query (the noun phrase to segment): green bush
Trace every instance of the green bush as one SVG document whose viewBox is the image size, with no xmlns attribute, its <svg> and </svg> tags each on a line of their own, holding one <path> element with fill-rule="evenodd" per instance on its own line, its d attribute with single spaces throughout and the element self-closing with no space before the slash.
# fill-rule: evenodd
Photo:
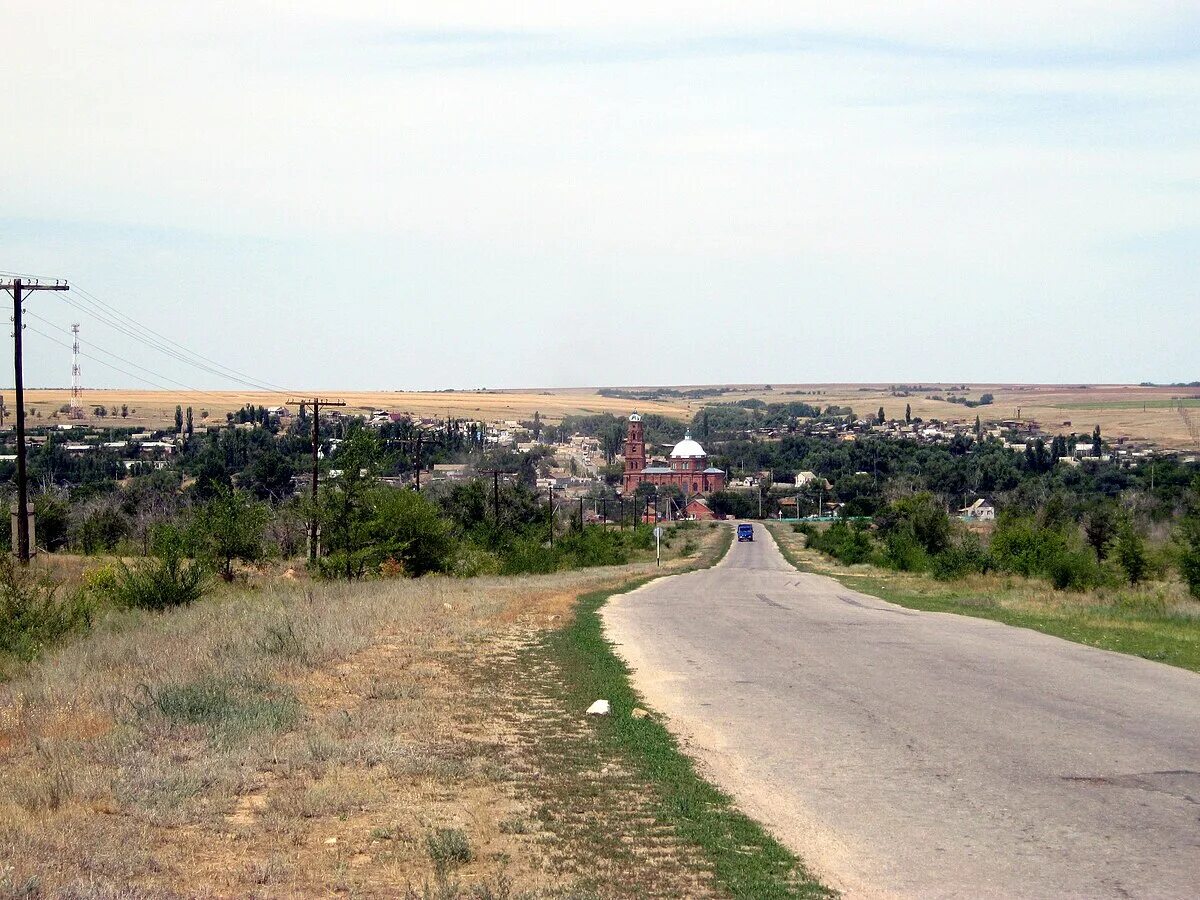
<svg viewBox="0 0 1200 900">
<path fill-rule="evenodd" d="M 1066 552 L 1067 543 L 1065 534 L 1057 529 L 1044 527 L 1031 518 L 1004 515 L 1001 518 L 991 539 L 990 552 L 997 568 L 1004 571 L 1031 577 L 1046 576 L 1050 571 L 1051 565 Z"/>
<path fill-rule="evenodd" d="M 1048 577 L 1053 586 L 1060 590 L 1085 590 L 1098 584 L 1101 580 L 1099 566 L 1095 557 L 1091 551 L 1083 548 L 1064 548 L 1048 560 L 1043 574 Z"/>
<path fill-rule="evenodd" d="M 832 556 L 847 565 L 852 565 L 869 561 L 874 553 L 874 544 L 863 526 L 856 523 L 852 526 L 843 521 L 838 521 L 823 531 L 804 522 L 807 544 L 814 549 Z"/>
<path fill-rule="evenodd" d="M 970 574 L 986 572 L 992 566 L 988 556 L 983 550 L 978 537 L 972 533 L 968 533 L 957 542 L 930 559 L 930 572 L 937 580 L 948 581 L 964 577 Z"/>
<path fill-rule="evenodd" d="M 73 631 L 85 629 L 91 624 L 92 606 L 83 592 L 58 597 L 60 585 L 42 576 L 37 576 L 5 555 L 0 558 L 0 653 L 9 654 L 25 661 L 32 660 L 46 647 L 55 643 Z"/>
<path fill-rule="evenodd" d="M 467 835 L 463 830 L 455 828 L 440 828 L 427 835 L 427 849 L 430 857 L 436 865 L 440 867 L 452 864 L 463 864 L 471 861 L 473 854 Z"/>
<path fill-rule="evenodd" d="M 113 572 L 111 578 L 97 585 L 100 591 L 118 606 L 159 611 L 189 604 L 200 598 L 204 594 L 206 577 L 201 565 L 185 560 L 178 552 L 170 552 L 162 557 L 153 557 L 131 566 L 121 562 Z"/>
<path fill-rule="evenodd" d="M 558 571 L 560 560 L 559 553 L 543 545 L 538 539 L 523 539 L 512 542 L 502 553 L 500 573 L 504 575 L 533 574 L 542 574 Z"/>
<path fill-rule="evenodd" d="M 924 546 L 918 539 L 911 524 L 905 523 L 889 532 L 884 542 L 884 560 L 889 567 L 906 572 L 920 572 L 928 568 L 929 558 Z"/>
<path fill-rule="evenodd" d="M 917 556 L 907 545 L 913 540 L 925 554 L 933 555 L 948 549 L 950 545 L 951 527 L 949 517 L 942 505 L 930 493 L 922 493 L 890 503 L 878 520 L 879 533 L 887 540 L 895 532 L 907 532 L 907 537 L 901 540 L 900 545 L 907 561 L 915 563 Z"/>
</svg>

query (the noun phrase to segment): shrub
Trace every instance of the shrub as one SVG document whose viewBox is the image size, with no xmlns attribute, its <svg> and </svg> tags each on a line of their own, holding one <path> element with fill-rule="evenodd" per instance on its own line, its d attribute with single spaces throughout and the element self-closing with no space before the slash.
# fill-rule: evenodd
<svg viewBox="0 0 1200 900">
<path fill-rule="evenodd" d="M 866 562 L 871 558 L 873 551 L 872 541 L 864 528 L 857 524 L 852 526 L 843 521 L 838 521 L 823 531 L 805 523 L 808 546 L 832 556 L 845 564 L 850 565 Z"/>
<path fill-rule="evenodd" d="M 1048 575 L 1052 563 L 1066 551 L 1066 537 L 1060 530 L 1041 526 L 1031 518 L 1011 516 L 1002 516 L 991 539 L 990 552 L 997 568 L 1005 571 L 1030 577 Z"/>
<path fill-rule="evenodd" d="M 249 494 L 239 491 L 222 490 L 211 500 L 199 508 L 190 534 L 200 557 L 207 561 L 225 582 L 234 580 L 233 563 L 237 560 L 256 563 L 265 553 L 264 530 L 270 513 L 264 505 L 255 501 Z"/>
<path fill-rule="evenodd" d="M 884 560 L 889 567 L 906 572 L 923 572 L 928 566 L 928 556 L 924 547 L 915 535 L 912 527 L 906 523 L 902 526 L 894 529 L 888 534 L 885 543 Z"/>
<path fill-rule="evenodd" d="M 1146 576 L 1149 566 L 1149 562 L 1143 538 L 1136 530 L 1131 522 L 1125 521 L 1121 526 L 1118 532 L 1115 549 L 1115 556 L 1130 583 L 1136 585 Z"/>
<path fill-rule="evenodd" d="M 205 572 L 199 564 L 187 561 L 177 552 L 171 552 L 162 557 L 151 558 L 132 566 L 120 563 L 109 580 L 98 586 L 118 606 L 151 610 L 163 610 L 189 604 L 200 598 L 205 591 Z"/>
<path fill-rule="evenodd" d="M 1060 590 L 1085 590 L 1099 583 L 1101 579 L 1098 564 L 1093 554 L 1088 550 L 1080 548 L 1064 548 L 1048 560 L 1043 574 L 1047 576 L 1054 587 Z"/>
<path fill-rule="evenodd" d="M 457 554 L 453 566 L 453 573 L 460 577 L 472 577 L 499 574 L 502 567 L 500 555 L 482 548 L 470 541 L 462 541 L 459 545 Z"/>
<path fill-rule="evenodd" d="M 47 646 L 56 642 L 71 632 L 88 627 L 91 622 L 92 608 L 85 595 L 81 593 L 58 597 L 60 585 L 42 576 L 37 576 L 5 555 L 0 558 L 0 651 L 26 661 L 32 660 Z"/>
<path fill-rule="evenodd" d="M 514 541 L 503 551 L 500 574 L 506 575 L 529 574 L 543 574 L 556 571 L 559 567 L 559 554 L 543 545 L 540 541 L 533 539 L 519 539 Z"/>
<path fill-rule="evenodd" d="M 933 557 L 930 562 L 931 573 L 937 580 L 948 581 L 964 577 L 970 574 L 986 572 L 992 566 L 989 557 L 983 550 L 978 537 L 974 534 L 968 533 L 960 541 Z"/>
<path fill-rule="evenodd" d="M 950 520 L 945 510 L 930 493 L 923 493 L 892 502 L 879 518 L 879 531 L 886 538 L 895 532 L 905 530 L 926 554 L 938 554 L 950 546 Z"/>
<path fill-rule="evenodd" d="M 1188 586 L 1192 595 L 1200 600 L 1200 513 L 1185 519 L 1180 529 L 1181 547 L 1178 559 L 1178 563 L 1181 575 Z"/>
<path fill-rule="evenodd" d="M 461 864 L 469 862 L 473 856 L 467 835 L 462 829 L 452 828 L 440 828 L 427 835 L 427 848 L 430 858 L 439 866 L 445 866 L 449 864 Z"/>
</svg>

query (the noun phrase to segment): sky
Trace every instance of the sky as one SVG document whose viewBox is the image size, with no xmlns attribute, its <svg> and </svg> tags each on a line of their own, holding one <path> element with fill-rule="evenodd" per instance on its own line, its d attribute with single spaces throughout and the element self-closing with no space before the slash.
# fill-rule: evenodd
<svg viewBox="0 0 1200 900">
<path fill-rule="evenodd" d="M 164 337 L 259 383 L 296 389 L 365 390 L 787 382 L 1167 382 L 1200 379 L 1200 8 L 1191 2 L 827 3 L 365 3 L 1 2 L 6 39 L 0 62 L 0 115 L 9 128 L 0 150 L 0 270 L 66 278 L 88 294 L 36 294 L 27 302 L 26 384 L 70 384 L 69 323 L 81 322 L 84 386 L 234 387 L 236 382 L 163 353 Z M 136 341 L 130 320 L 162 337 Z"/>
</svg>

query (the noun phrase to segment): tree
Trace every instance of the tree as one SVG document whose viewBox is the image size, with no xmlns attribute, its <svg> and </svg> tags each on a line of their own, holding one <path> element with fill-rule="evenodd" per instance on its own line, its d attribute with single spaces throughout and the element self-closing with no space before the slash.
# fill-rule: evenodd
<svg viewBox="0 0 1200 900">
<path fill-rule="evenodd" d="M 905 412 L 905 420 L 906 424 L 911 424 L 912 421 L 911 404 L 906 403 Z"/>
<path fill-rule="evenodd" d="M 532 435 L 534 443 L 540 440 L 541 432 L 542 428 L 541 423 L 540 411 L 535 411 L 533 421 Z"/>
<path fill-rule="evenodd" d="M 93 410 L 93 414 L 97 417 L 102 418 L 107 416 L 107 409 L 103 406 L 96 406 Z"/>
<path fill-rule="evenodd" d="M 183 429 L 183 414 L 181 405 L 177 405 L 175 412 L 175 427 L 176 433 L 182 433 Z"/>
<path fill-rule="evenodd" d="M 1084 520 L 1084 532 L 1088 543 L 1096 552 L 1098 559 L 1103 560 L 1107 557 L 1109 545 L 1117 532 L 1117 517 L 1115 509 L 1111 503 L 1104 501 L 1097 501 L 1088 511 Z"/>
<path fill-rule="evenodd" d="M 436 506 L 424 496 L 414 491 L 385 487 L 372 489 L 372 515 L 365 530 L 369 552 L 366 564 L 377 568 L 389 560 L 401 563 L 406 574 L 416 577 L 432 572 L 448 571 L 452 567 L 455 542 L 451 523 L 440 517 Z"/>
<path fill-rule="evenodd" d="M 881 425 L 885 423 L 886 419 L 884 409 L 881 405 L 878 410 L 877 415 L 877 424 Z"/>
<path fill-rule="evenodd" d="M 978 441 L 982 440 L 982 430 L 981 419 L 977 414 L 974 425 L 974 431 L 976 440 Z"/>
<path fill-rule="evenodd" d="M 1193 597 L 1200 599 L 1200 477 L 1197 477 L 1192 486 L 1188 500 L 1188 508 L 1181 522 L 1177 535 L 1180 545 L 1180 553 L 1178 559 L 1180 573 L 1187 584 Z"/>
<path fill-rule="evenodd" d="M 1131 521 L 1126 519 L 1119 528 L 1115 550 L 1116 557 L 1131 584 L 1136 584 L 1143 580 L 1149 567 L 1144 540 Z"/>
<path fill-rule="evenodd" d="M 1100 427 L 1097 423 L 1094 429 L 1092 437 L 1093 449 L 1094 455 L 1098 456 L 1102 455 L 1101 451 L 1102 445 L 1102 439 Z"/>
<path fill-rule="evenodd" d="M 120 414 L 123 419 L 128 417 L 129 413 L 129 408 L 127 404 L 123 404 L 121 407 L 121 411 Z"/>
<path fill-rule="evenodd" d="M 225 581 L 233 581 L 233 563 L 237 560 L 256 563 L 265 553 L 264 532 L 269 516 L 268 509 L 245 492 L 231 490 L 221 492 L 212 500 L 200 507 L 194 520 L 192 533 L 198 556 L 212 566 Z"/>
<path fill-rule="evenodd" d="M 194 434 L 193 422 L 193 412 L 192 407 L 189 406 L 186 411 L 186 433 L 189 438 Z"/>
<path fill-rule="evenodd" d="M 239 483 L 260 500 L 281 500 L 292 493 L 292 479 L 296 471 L 291 462 L 273 446 L 269 447 L 254 457 L 251 463 L 241 476 Z"/>
</svg>

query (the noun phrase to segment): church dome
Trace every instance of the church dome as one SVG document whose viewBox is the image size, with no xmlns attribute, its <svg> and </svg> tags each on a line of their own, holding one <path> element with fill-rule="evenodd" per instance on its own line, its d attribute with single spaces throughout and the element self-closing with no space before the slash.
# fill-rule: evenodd
<svg viewBox="0 0 1200 900">
<path fill-rule="evenodd" d="M 689 431 L 685 436 L 684 440 L 676 444 L 670 455 L 672 459 L 692 459 L 705 458 L 707 454 L 699 443 L 692 439 Z"/>
</svg>

